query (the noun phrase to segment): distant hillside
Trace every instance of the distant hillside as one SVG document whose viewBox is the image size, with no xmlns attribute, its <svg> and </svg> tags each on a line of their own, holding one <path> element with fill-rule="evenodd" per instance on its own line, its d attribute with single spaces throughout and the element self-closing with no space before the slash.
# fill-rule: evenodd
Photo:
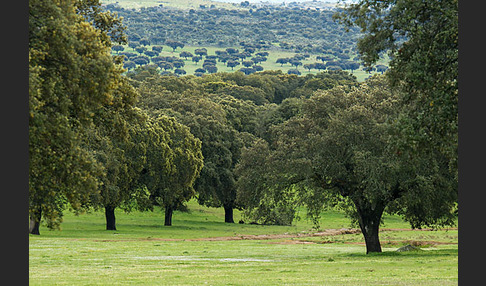
<svg viewBox="0 0 486 286">
<path fill-rule="evenodd" d="M 284 5 L 270 5 L 257 7 L 253 4 L 242 2 L 235 4 L 201 0 L 197 1 L 130 1 L 126 0 L 115 4 L 104 4 L 105 8 L 121 16 L 127 28 L 126 32 L 129 42 L 125 47 L 115 47 L 117 54 L 125 56 L 125 67 L 129 70 L 146 65 L 155 65 L 161 73 L 192 74 L 199 75 L 204 72 L 213 73 L 217 71 L 241 71 L 247 74 L 264 70 L 281 70 L 285 72 L 299 74 L 315 73 L 325 70 L 347 70 L 355 74 L 360 81 L 375 71 L 380 73 L 387 69 L 387 61 L 382 61 L 372 70 L 362 70 L 356 48 L 357 41 L 361 34 L 357 28 L 352 28 L 348 31 L 344 26 L 333 20 L 333 15 L 338 8 L 329 9 L 305 8 L 298 5 L 320 5 L 324 2 L 290 2 Z M 199 48 L 204 48 L 207 52 L 199 58 L 195 57 Z M 147 6 L 135 8 L 133 4 Z M 155 3 L 159 5 L 148 6 Z"/>
<path fill-rule="evenodd" d="M 246 0 L 186 0 L 102 0 L 102 4 L 117 4 L 124 8 L 132 8 L 139 9 L 143 7 L 150 7 L 159 6 L 172 7 L 182 9 L 195 9 L 203 6 L 207 7 L 231 9 L 254 8 L 265 6 L 277 6 L 295 8 L 293 7 L 310 8 L 315 8 L 326 9 L 335 7 L 338 5 L 342 5 L 343 0 L 326 0 L 322 1 L 308 0 Z M 344 0 L 344 2 L 351 2 L 354 0 Z M 247 6 L 245 6 L 245 2 L 249 2 Z"/>
<path fill-rule="evenodd" d="M 132 9 L 139 9 L 145 7 L 158 7 L 162 6 L 167 7 L 171 7 L 181 9 L 194 9 L 198 8 L 202 6 L 209 7 L 231 9 L 236 9 L 240 5 L 236 5 L 233 3 L 229 3 L 220 1 L 200 0 L 100 0 L 104 4 L 116 4 L 123 8 Z"/>
<path fill-rule="evenodd" d="M 149 40 L 151 44 L 163 44 L 167 40 L 175 40 L 191 46 L 206 46 L 231 47 L 240 46 L 242 42 L 249 43 L 258 43 L 286 50 L 298 52 L 353 54 L 355 49 L 357 39 L 360 35 L 358 29 L 352 29 L 346 33 L 345 27 L 337 23 L 332 19 L 333 11 L 294 8 L 268 7 L 244 9 L 239 10 L 207 7 L 186 10 L 163 6 L 157 6 L 138 9 L 128 9 L 118 4 L 107 4 L 106 8 L 117 13 L 122 16 L 127 27 L 127 33 L 130 41 Z"/>
</svg>

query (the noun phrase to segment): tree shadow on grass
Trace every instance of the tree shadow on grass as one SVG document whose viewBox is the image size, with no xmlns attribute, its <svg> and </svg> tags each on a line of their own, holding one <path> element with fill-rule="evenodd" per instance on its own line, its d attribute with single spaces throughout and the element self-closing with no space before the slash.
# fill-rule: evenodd
<svg viewBox="0 0 486 286">
<path fill-rule="evenodd" d="M 451 257 L 458 256 L 458 249 L 419 249 L 421 250 L 413 251 L 397 252 L 396 250 L 392 251 L 384 251 L 380 253 L 368 253 L 370 254 L 362 253 L 351 253 L 341 254 L 342 257 L 362 258 L 377 257 L 375 258 L 384 257 L 411 257 L 409 256 L 416 257 Z"/>
</svg>

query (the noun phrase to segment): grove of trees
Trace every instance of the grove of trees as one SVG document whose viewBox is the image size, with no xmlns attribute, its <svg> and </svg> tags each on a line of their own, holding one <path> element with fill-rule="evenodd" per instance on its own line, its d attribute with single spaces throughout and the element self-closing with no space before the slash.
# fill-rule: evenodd
<svg viewBox="0 0 486 286">
<path fill-rule="evenodd" d="M 98 0 L 55 1 L 51 0 L 30 0 L 29 6 L 29 233 L 38 234 L 42 220 L 51 230 L 60 227 L 64 210 L 70 209 L 77 213 L 87 210 L 104 210 L 107 230 L 116 230 L 115 209 L 149 211 L 160 209 L 164 214 L 164 225 L 171 226 L 173 211 L 184 211 L 188 200 L 195 198 L 200 205 L 225 208 L 225 223 L 234 223 L 233 209 L 242 210 L 245 221 L 266 224 L 290 225 L 296 217 L 296 209 L 303 206 L 318 229 L 321 212 L 327 208 L 341 208 L 360 228 L 366 243 L 366 253 L 381 252 L 379 229 L 384 213 L 399 214 L 415 228 L 453 225 L 457 216 L 457 1 L 448 0 L 443 7 L 432 1 L 422 1 L 420 5 L 413 1 L 360 1 L 337 14 L 336 18 L 348 25 L 358 24 L 365 34 L 357 45 L 368 67 L 376 62 L 378 54 L 389 49 L 393 59 L 387 71 L 359 83 L 352 73 L 332 69 L 313 75 L 300 76 L 279 71 L 257 71 L 251 65 L 233 73 L 218 73 L 211 58 L 205 57 L 205 64 L 199 75 L 174 76 L 161 74 L 157 67 L 178 63 L 176 59 L 160 58 L 159 65 L 139 66 L 126 73 L 121 56 L 111 54 L 112 47 L 127 43 L 122 22 L 117 15 L 102 9 Z M 286 11 L 254 11 L 252 16 L 264 18 Z M 156 16 L 162 8 L 143 9 Z M 227 49 L 218 55 L 236 54 L 240 51 Z M 152 35 L 143 34 L 136 41 L 151 40 Z M 206 16 L 213 14 L 225 19 L 217 10 L 208 10 Z M 206 51 L 200 48 L 195 54 L 202 57 Z M 426 34 L 429 29 L 442 31 L 437 34 Z M 175 42 L 173 49 L 178 49 L 177 38 L 171 35 Z M 255 64 L 267 55 L 259 54 Z M 407 36 L 407 40 L 397 39 L 397 35 Z M 195 57 L 186 53 L 182 57 Z"/>
<path fill-rule="evenodd" d="M 299 53 L 307 52 L 318 53 L 332 53 L 337 56 L 346 55 L 356 50 L 356 42 L 360 35 L 358 28 L 351 28 L 349 33 L 345 33 L 346 27 L 332 19 L 333 11 L 323 10 L 291 9 L 271 6 L 254 9 L 240 9 L 230 10 L 217 8 L 207 9 L 173 9 L 169 7 L 145 7 L 141 9 L 127 9 L 115 4 L 108 4 L 106 9 L 124 18 L 124 22 L 127 26 L 126 32 L 129 42 L 138 42 L 142 39 L 148 39 L 152 45 L 161 45 L 167 41 L 171 43 L 178 42 L 191 46 L 212 46 L 227 47 L 244 46 L 250 49 L 267 49 L 273 45 L 278 45 L 281 49 L 293 51 Z"/>
</svg>

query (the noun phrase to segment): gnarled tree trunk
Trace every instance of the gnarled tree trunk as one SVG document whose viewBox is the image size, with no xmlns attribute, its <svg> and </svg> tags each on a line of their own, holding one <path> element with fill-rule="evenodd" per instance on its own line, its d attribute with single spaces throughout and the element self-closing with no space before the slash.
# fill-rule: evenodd
<svg viewBox="0 0 486 286">
<path fill-rule="evenodd" d="M 366 246 L 366 253 L 377 252 L 382 252 L 381 246 L 379 238 L 379 226 L 384 209 L 384 203 L 378 203 L 374 205 L 370 203 L 358 203 L 355 201 L 356 208 L 358 213 L 358 219 L 359 225 L 364 237 Z"/>
<path fill-rule="evenodd" d="M 364 236 L 365 240 L 366 248 L 366 252 L 367 254 L 373 252 L 382 252 L 381 246 L 379 238 L 379 224 L 380 220 L 371 219 L 365 218 L 363 223 L 360 223 L 360 227 Z"/>
</svg>

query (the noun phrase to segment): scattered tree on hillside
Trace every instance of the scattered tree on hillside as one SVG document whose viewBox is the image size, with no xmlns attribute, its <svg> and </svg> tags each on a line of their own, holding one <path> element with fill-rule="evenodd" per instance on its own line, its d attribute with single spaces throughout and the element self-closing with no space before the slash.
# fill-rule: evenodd
<svg viewBox="0 0 486 286">
<path fill-rule="evenodd" d="M 166 45 L 172 48 L 173 49 L 173 53 L 178 47 L 183 48 L 185 46 L 182 42 L 171 40 L 166 40 L 165 42 L 165 46 Z"/>
<path fill-rule="evenodd" d="M 112 50 L 116 52 L 118 54 L 119 52 L 124 50 L 124 47 L 121 45 L 114 45 L 112 48 Z"/>
<path fill-rule="evenodd" d="M 314 64 L 304 64 L 303 66 L 304 68 L 309 70 L 309 73 L 311 69 L 315 68 Z"/>
<path fill-rule="evenodd" d="M 137 66 L 136 65 L 133 61 L 125 61 L 123 65 L 124 68 L 129 69 L 127 70 L 133 69 Z"/>
<path fill-rule="evenodd" d="M 264 52 L 260 52 L 256 53 L 257 56 L 266 57 L 270 56 L 269 55 L 269 52 L 265 51 Z"/>
<path fill-rule="evenodd" d="M 134 49 L 140 54 L 140 55 L 146 51 L 147 49 L 147 48 L 143 46 L 139 46 Z"/>
<path fill-rule="evenodd" d="M 281 65 L 282 67 L 284 63 L 285 64 L 289 62 L 289 59 L 287 58 L 278 58 L 276 61 L 276 63 L 280 63 Z"/>
<path fill-rule="evenodd" d="M 238 49 L 232 48 L 228 48 L 227 47 L 226 52 L 231 55 L 234 54 L 238 53 L 239 52 Z"/>
<path fill-rule="evenodd" d="M 252 74 L 253 73 L 257 71 L 252 68 L 241 68 L 238 70 L 242 72 L 246 75 Z"/>
<path fill-rule="evenodd" d="M 132 41 L 128 43 L 128 46 L 133 49 L 134 49 L 139 46 L 140 46 L 140 43 L 138 42 L 134 42 Z"/>
<path fill-rule="evenodd" d="M 315 66 L 313 67 L 319 70 L 319 71 L 324 70 L 326 69 L 326 65 L 325 64 L 320 62 L 317 62 L 313 64 Z"/>
<path fill-rule="evenodd" d="M 207 56 L 207 49 L 205 48 L 197 48 L 199 49 L 195 49 L 194 55 L 195 54 L 201 57 L 202 59 L 202 56 Z"/>
<path fill-rule="evenodd" d="M 152 45 L 152 50 L 157 52 L 159 53 L 163 50 L 163 46 L 154 45 L 153 47 Z"/>
<path fill-rule="evenodd" d="M 175 60 L 177 61 L 173 61 L 172 63 L 174 67 L 178 69 L 184 67 L 185 65 L 184 61 L 180 60 Z"/>
<path fill-rule="evenodd" d="M 301 75 L 301 72 L 297 69 L 289 69 L 287 73 L 290 74 L 297 75 Z"/>
<path fill-rule="evenodd" d="M 208 73 L 215 73 L 219 70 L 218 69 L 215 65 L 212 65 L 208 64 L 210 65 L 205 65 L 204 68 Z"/>
<path fill-rule="evenodd" d="M 259 65 L 255 65 L 254 64 L 253 69 L 258 72 L 258 71 L 262 71 L 265 69 L 261 66 Z"/>
<path fill-rule="evenodd" d="M 244 61 L 243 60 L 242 65 L 248 68 L 249 67 L 253 66 L 254 64 L 254 62 L 252 61 Z"/>
<path fill-rule="evenodd" d="M 160 68 L 165 70 L 165 71 L 173 69 L 174 67 L 173 63 L 169 62 L 162 61 L 157 64 Z"/>
<path fill-rule="evenodd" d="M 153 51 L 145 50 L 147 51 L 142 52 L 149 57 L 153 57 L 158 55 L 158 53 L 154 51 Z"/>
<path fill-rule="evenodd" d="M 185 75 L 186 73 L 186 71 L 182 69 L 178 68 L 177 67 L 174 71 L 175 74 L 180 75 Z"/>
<path fill-rule="evenodd" d="M 150 45 L 150 40 L 146 38 L 142 38 L 144 39 L 140 39 L 139 43 L 141 44 L 139 45 L 146 46 Z"/>
<path fill-rule="evenodd" d="M 268 59 L 267 58 L 262 56 L 257 56 L 250 59 L 256 64 L 260 64 L 258 63 L 264 62 Z"/>
<path fill-rule="evenodd" d="M 355 61 L 351 62 L 347 65 L 347 69 L 351 70 L 353 72 L 359 68 L 360 64 L 357 62 L 353 62 Z"/>
<path fill-rule="evenodd" d="M 238 61 L 230 60 L 227 62 L 227 66 L 230 67 L 231 67 L 232 70 L 234 70 L 232 69 L 241 63 Z"/>
<path fill-rule="evenodd" d="M 193 54 L 189 52 L 185 51 L 183 51 L 178 55 L 181 57 L 183 57 L 187 60 L 188 57 L 191 57 L 192 59 L 193 55 Z"/>
<path fill-rule="evenodd" d="M 192 59 L 192 61 L 196 63 L 196 64 L 203 58 L 200 56 L 193 56 Z"/>
<path fill-rule="evenodd" d="M 291 65 L 296 67 L 297 70 L 298 66 L 301 66 L 302 64 L 302 62 L 298 60 L 292 59 L 289 61 Z"/>
</svg>

